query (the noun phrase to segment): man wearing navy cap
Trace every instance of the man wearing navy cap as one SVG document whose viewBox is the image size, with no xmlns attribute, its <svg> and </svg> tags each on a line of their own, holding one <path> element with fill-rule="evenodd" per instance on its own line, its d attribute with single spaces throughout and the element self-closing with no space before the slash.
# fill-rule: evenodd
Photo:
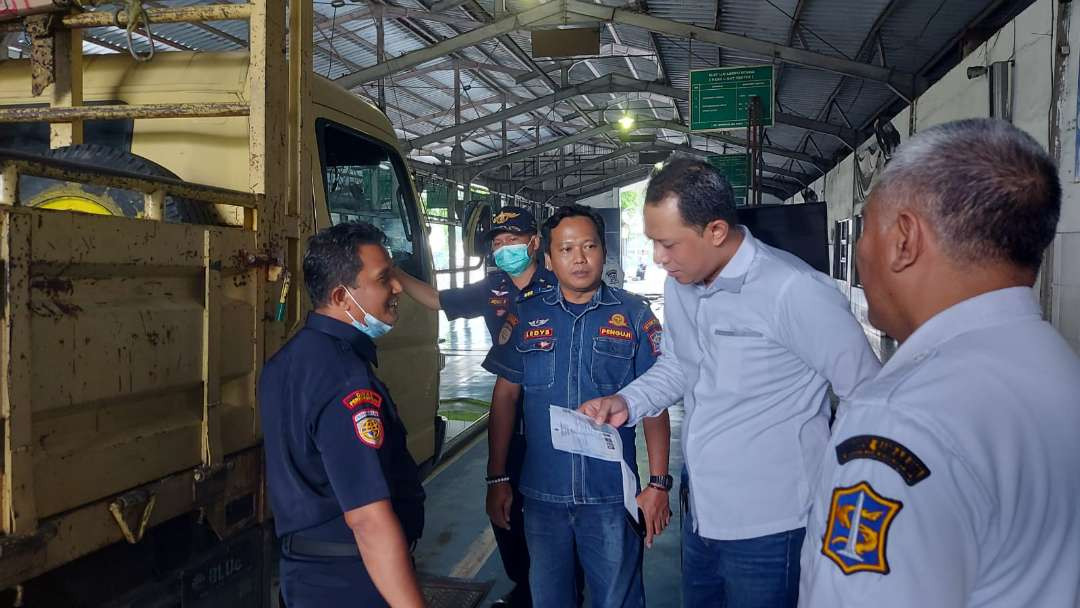
<svg viewBox="0 0 1080 608">
<path fill-rule="evenodd" d="M 459 288 L 437 291 L 431 285 L 400 271 L 397 276 L 405 291 L 420 304 L 432 310 L 443 310 L 449 320 L 483 316 L 494 344 L 506 341 L 510 335 L 500 336 L 500 331 L 506 323 L 517 324 L 515 303 L 519 294 L 557 283 L 554 275 L 536 260 L 540 245 L 534 215 L 524 208 L 509 206 L 503 208 L 494 216 L 491 230 L 484 236 L 491 246 L 495 263 L 499 270 L 472 284 Z M 487 507 L 506 574 L 515 584 L 514 590 L 494 605 L 522 607 L 532 606 L 529 584 L 529 556 L 525 541 L 521 508 L 523 500 L 517 489 L 525 448 L 519 401 L 514 410 L 501 411 L 494 405 L 499 401 L 492 397 L 493 406 L 489 418 L 489 450 Z M 496 393 L 504 389 L 497 380 Z"/>
<path fill-rule="evenodd" d="M 417 467 L 406 447 L 406 430 L 387 388 L 374 374 L 373 365 L 377 365 L 375 339 L 389 331 L 398 317 L 397 302 L 402 287 L 394 277 L 392 261 L 384 245 L 385 234 L 367 223 L 343 223 L 321 231 L 310 240 L 303 264 L 305 283 L 314 308 L 304 327 L 266 363 L 258 386 L 270 501 L 282 547 L 280 574 L 282 597 L 287 608 L 356 606 L 421 608 L 424 604 L 408 551 L 422 533 L 424 495 Z"/>
</svg>

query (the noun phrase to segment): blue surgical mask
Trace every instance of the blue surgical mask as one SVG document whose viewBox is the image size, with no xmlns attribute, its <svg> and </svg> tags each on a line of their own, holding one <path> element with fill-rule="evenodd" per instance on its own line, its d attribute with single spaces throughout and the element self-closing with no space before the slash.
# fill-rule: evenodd
<svg viewBox="0 0 1080 608">
<path fill-rule="evenodd" d="M 527 244 L 515 244 L 503 246 L 494 252 L 494 260 L 497 267 L 506 272 L 513 277 L 521 276 L 528 267 L 531 262 Z"/>
<path fill-rule="evenodd" d="M 384 335 L 390 331 L 393 326 L 382 321 L 367 312 L 352 295 L 350 290 L 346 287 L 342 285 L 350 299 L 353 301 L 363 314 L 364 323 L 358 322 L 347 309 L 345 313 L 350 319 L 353 326 L 359 331 L 367 335 L 374 340 Z"/>
</svg>

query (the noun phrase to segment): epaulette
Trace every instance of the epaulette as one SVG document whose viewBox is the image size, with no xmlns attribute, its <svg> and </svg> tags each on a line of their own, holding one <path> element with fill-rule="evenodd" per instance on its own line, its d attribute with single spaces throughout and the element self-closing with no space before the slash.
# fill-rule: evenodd
<svg viewBox="0 0 1080 608">
<path fill-rule="evenodd" d="M 557 285 L 544 283 L 546 284 L 538 285 L 521 293 L 517 299 L 518 302 L 522 302 L 537 296 L 549 293 L 555 289 Z"/>
</svg>

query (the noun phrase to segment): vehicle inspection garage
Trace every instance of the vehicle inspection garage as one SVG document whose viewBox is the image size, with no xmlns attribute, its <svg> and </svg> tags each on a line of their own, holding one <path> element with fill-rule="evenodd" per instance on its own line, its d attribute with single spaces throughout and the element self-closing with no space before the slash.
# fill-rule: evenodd
<svg viewBox="0 0 1080 608">
<path fill-rule="evenodd" d="M 1080 459 L 1071 454 L 1080 429 L 1080 138 L 1080 7 L 1068 0 L 0 0 L 0 548 L 0 608 L 420 608 L 573 608 L 1020 607 L 1080 608 Z"/>
</svg>

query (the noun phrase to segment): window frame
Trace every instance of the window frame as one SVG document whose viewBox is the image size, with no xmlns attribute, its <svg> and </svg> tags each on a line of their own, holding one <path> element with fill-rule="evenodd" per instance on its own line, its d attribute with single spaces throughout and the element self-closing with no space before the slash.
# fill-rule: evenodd
<svg viewBox="0 0 1080 608">
<path fill-rule="evenodd" d="M 318 117 L 315 123 L 316 144 L 319 158 L 318 170 L 323 188 L 323 202 L 330 226 L 334 224 L 327 179 L 327 152 L 325 142 L 327 129 L 336 129 L 367 144 L 376 146 L 385 152 L 395 172 L 399 187 L 404 196 L 404 213 L 407 224 L 403 223 L 410 233 L 410 241 L 413 246 L 412 258 L 415 262 L 406 267 L 395 261 L 395 265 L 421 281 L 430 282 L 430 270 L 427 262 L 427 236 L 419 217 L 420 203 L 413 188 L 412 175 L 403 158 L 397 150 L 380 140 L 334 120 L 324 117 Z"/>
</svg>

